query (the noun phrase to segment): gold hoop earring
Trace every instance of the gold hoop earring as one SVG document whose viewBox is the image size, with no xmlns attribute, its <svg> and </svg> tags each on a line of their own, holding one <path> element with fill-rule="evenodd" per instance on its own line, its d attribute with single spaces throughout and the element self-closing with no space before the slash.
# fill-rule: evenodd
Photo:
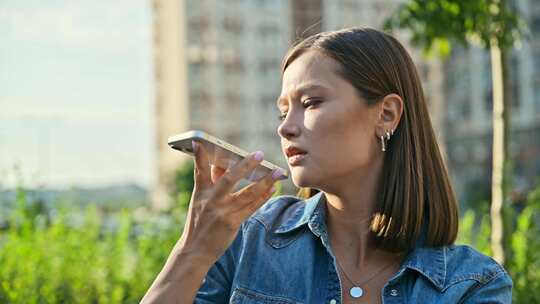
<svg viewBox="0 0 540 304">
<path fill-rule="evenodd" d="M 385 142 L 384 140 L 384 136 L 382 135 L 380 136 L 381 142 L 381 149 L 384 153 L 386 150 Z"/>
</svg>

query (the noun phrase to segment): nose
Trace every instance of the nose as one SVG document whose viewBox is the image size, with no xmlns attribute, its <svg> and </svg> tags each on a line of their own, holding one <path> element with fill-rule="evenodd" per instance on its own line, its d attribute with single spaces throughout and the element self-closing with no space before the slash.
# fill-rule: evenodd
<svg viewBox="0 0 540 304">
<path fill-rule="evenodd" d="M 277 130 L 278 134 L 283 138 L 288 139 L 295 137 L 298 137 L 300 133 L 300 128 L 298 124 L 296 123 L 291 119 L 292 113 L 289 113 L 279 126 Z"/>
</svg>

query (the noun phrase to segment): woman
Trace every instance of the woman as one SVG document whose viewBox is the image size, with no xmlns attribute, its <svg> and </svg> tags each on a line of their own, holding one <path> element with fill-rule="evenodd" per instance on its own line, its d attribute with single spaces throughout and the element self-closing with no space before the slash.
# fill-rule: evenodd
<svg viewBox="0 0 540 304">
<path fill-rule="evenodd" d="M 294 184 L 316 194 L 306 199 L 293 196 L 281 196 L 270 199 L 275 179 L 270 175 L 236 193 L 230 193 L 233 186 L 262 160 L 262 153 L 254 153 L 228 172 L 209 169 L 206 153 L 202 147 L 197 148 L 195 186 L 183 234 L 163 269 L 143 300 L 147 303 L 478 303 L 511 303 L 512 282 L 505 270 L 493 260 L 466 246 L 454 246 L 458 227 L 458 213 L 456 201 L 431 125 L 419 77 L 411 58 L 401 44 L 389 35 L 372 29 L 354 28 L 314 35 L 294 46 L 284 58 L 282 69 L 282 90 L 277 105 L 281 113 L 278 131 Z"/>
</svg>

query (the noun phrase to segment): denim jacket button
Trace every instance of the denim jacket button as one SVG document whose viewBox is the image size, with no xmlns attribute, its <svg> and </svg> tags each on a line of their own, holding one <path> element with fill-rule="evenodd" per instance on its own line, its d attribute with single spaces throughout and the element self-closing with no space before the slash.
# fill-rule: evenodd
<svg viewBox="0 0 540 304">
<path fill-rule="evenodd" d="M 338 302 L 334 299 L 331 299 L 330 302 L 330 304 L 335 304 Z"/>
<path fill-rule="evenodd" d="M 392 289 L 390 292 L 390 295 L 394 297 L 397 296 L 398 296 L 398 291 L 396 289 Z"/>
</svg>

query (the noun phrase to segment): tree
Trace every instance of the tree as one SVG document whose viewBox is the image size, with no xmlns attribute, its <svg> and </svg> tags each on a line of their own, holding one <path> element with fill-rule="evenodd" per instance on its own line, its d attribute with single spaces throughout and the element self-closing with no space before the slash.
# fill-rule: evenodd
<svg viewBox="0 0 540 304">
<path fill-rule="evenodd" d="M 507 202 L 511 182 L 509 153 L 510 131 L 510 100 L 508 59 L 510 52 L 514 45 L 523 35 L 524 24 L 515 11 L 506 0 L 412 0 L 400 5 L 397 9 L 385 22 L 386 30 L 401 29 L 409 29 L 412 33 L 411 42 L 415 45 L 422 46 L 426 52 L 436 52 L 444 58 L 450 53 L 452 45 L 456 43 L 466 47 L 471 43 L 490 50 L 493 94 L 493 152 L 492 175 L 492 200 L 490 208 L 492 226 L 491 233 L 491 245 L 494 258 L 503 265 L 509 252 L 508 236 L 511 231 L 511 221 Z"/>
</svg>

